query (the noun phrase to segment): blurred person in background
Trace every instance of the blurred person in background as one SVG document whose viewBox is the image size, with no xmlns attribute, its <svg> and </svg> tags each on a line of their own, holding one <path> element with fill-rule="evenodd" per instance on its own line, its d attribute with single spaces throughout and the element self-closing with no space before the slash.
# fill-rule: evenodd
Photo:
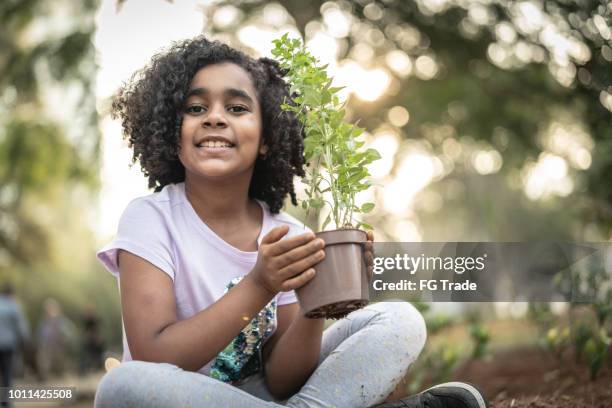
<svg viewBox="0 0 612 408">
<path fill-rule="evenodd" d="M 75 340 L 76 330 L 74 325 L 63 313 L 61 307 L 57 301 L 52 298 L 48 298 L 44 303 L 43 317 L 39 326 L 38 336 L 39 352 L 38 357 L 42 378 L 46 379 L 50 374 L 60 376 L 64 374 L 67 364 L 71 347 Z"/>
<path fill-rule="evenodd" d="M 82 324 L 83 336 L 81 346 L 81 356 L 79 366 L 79 373 L 83 374 L 89 371 L 95 371 L 103 368 L 103 362 L 104 342 L 100 328 L 101 322 L 93 304 L 88 304 L 85 309 L 81 324 Z"/>
<path fill-rule="evenodd" d="M 30 332 L 29 325 L 24 315 L 20 306 L 14 298 L 14 290 L 11 284 L 5 283 L 0 291 L 0 363 L 1 387 L 9 387 L 12 385 L 14 360 L 20 348 L 23 348 L 28 341 L 30 336 Z M 9 404 L 0 402 L 0 406 L 10 406 Z"/>
</svg>

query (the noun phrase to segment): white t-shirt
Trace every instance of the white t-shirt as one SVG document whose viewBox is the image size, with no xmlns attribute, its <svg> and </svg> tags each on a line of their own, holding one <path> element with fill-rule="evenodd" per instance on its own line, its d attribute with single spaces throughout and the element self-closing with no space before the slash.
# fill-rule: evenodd
<svg viewBox="0 0 612 408">
<path fill-rule="evenodd" d="M 184 183 L 166 185 L 160 192 L 138 198 L 129 203 L 121 217 L 116 238 L 97 253 L 97 257 L 112 274 L 118 278 L 117 254 L 119 249 L 128 251 L 148 261 L 166 273 L 173 281 L 176 300 L 177 316 L 179 320 L 187 319 L 215 302 L 232 286 L 236 283 L 254 267 L 258 253 L 241 251 L 224 241 L 201 220 L 186 197 Z M 199 372 L 228 382 L 237 381 L 257 371 L 262 344 L 276 330 L 276 307 L 296 302 L 295 292 L 280 292 L 218 357 L 201 368 Z M 258 244 L 271 229 L 283 224 L 290 226 L 286 237 L 298 235 L 310 230 L 293 217 L 285 213 L 271 214 L 266 203 L 257 200 L 263 210 L 263 222 L 260 234 L 257 239 Z M 123 362 L 132 359 L 123 329 Z"/>
</svg>

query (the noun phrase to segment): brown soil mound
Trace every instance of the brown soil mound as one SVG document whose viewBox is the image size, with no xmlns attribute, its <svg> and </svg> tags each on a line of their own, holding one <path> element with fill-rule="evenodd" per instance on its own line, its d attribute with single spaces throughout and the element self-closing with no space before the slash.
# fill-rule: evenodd
<svg viewBox="0 0 612 408">
<path fill-rule="evenodd" d="M 573 356 L 565 356 L 560 360 L 545 351 L 535 348 L 513 350 L 496 355 L 487 361 L 471 361 L 460 366 L 453 375 L 453 381 L 463 381 L 475 384 L 487 395 L 493 408 L 521 408 L 525 407 L 544 408 L 552 407 L 567 408 L 579 408 L 583 407 L 596 408 L 612 407 L 612 349 L 608 354 L 609 358 L 595 380 L 591 382 L 587 364 L 577 362 Z"/>
</svg>

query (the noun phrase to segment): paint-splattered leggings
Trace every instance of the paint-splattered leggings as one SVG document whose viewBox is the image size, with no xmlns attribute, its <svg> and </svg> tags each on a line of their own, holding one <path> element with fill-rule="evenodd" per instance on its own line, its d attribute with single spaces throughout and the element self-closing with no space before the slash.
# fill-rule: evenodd
<svg viewBox="0 0 612 408">
<path fill-rule="evenodd" d="M 183 370 L 171 364 L 136 361 L 125 362 L 109 371 L 100 382 L 95 399 L 95 408 L 147 407 L 152 408 L 188 407 L 193 408 L 216 407 L 324 407 L 349 408 L 368 407 L 384 401 L 404 376 L 423 348 L 426 338 L 426 328 L 421 314 L 410 304 L 403 302 L 386 302 L 371 305 L 350 314 L 345 318 L 338 321 L 324 331 L 320 358 L 316 370 L 297 394 L 285 401 L 275 400 L 268 392 L 262 375 L 256 375 L 238 387 L 227 384 L 201 374 Z"/>
</svg>

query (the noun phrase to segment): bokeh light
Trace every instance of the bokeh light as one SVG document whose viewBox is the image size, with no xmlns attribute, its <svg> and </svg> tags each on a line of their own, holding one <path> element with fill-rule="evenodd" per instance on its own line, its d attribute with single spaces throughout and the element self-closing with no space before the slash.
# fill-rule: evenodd
<svg viewBox="0 0 612 408">
<path fill-rule="evenodd" d="M 394 158 L 399 146 L 399 136 L 396 132 L 386 130 L 375 133 L 372 141 L 368 147 L 376 149 L 380 153 L 381 158 L 370 165 L 369 170 L 373 178 L 379 180 L 389 175 L 394 163 Z"/>
<path fill-rule="evenodd" d="M 390 124 L 399 128 L 404 126 L 409 122 L 410 116 L 408 110 L 403 106 L 395 106 L 388 110 L 387 117 Z"/>
<path fill-rule="evenodd" d="M 555 195 L 560 196 L 566 196 L 572 192 L 574 187 L 573 181 L 568 174 L 568 166 L 566 160 L 562 157 L 546 152 L 540 154 L 537 162 L 527 164 L 523 170 L 523 180 L 524 190 L 528 198 L 532 200 L 545 199 Z"/>
<path fill-rule="evenodd" d="M 410 57 L 402 50 L 393 50 L 386 54 L 385 60 L 390 69 L 394 72 L 401 77 L 406 77 L 410 75 L 412 71 L 413 67 Z"/>
<path fill-rule="evenodd" d="M 471 157 L 473 166 L 479 174 L 484 175 L 492 174 L 498 172 L 502 165 L 502 157 L 499 152 L 493 149 L 488 150 L 480 150 L 473 153 Z"/>
<path fill-rule="evenodd" d="M 366 101 L 375 101 L 385 92 L 391 81 L 389 74 L 383 68 L 365 69 L 358 64 L 349 60 L 345 60 L 338 69 L 337 74 L 338 83 L 341 86 L 346 86 L 345 92 L 349 91 L 354 92 L 359 99 Z"/>
<path fill-rule="evenodd" d="M 428 55 L 422 55 L 416 59 L 415 65 L 416 69 L 416 73 L 419 78 L 425 80 L 429 80 L 435 77 L 438 71 L 438 66 L 436 62 L 432 56 Z"/>
</svg>

